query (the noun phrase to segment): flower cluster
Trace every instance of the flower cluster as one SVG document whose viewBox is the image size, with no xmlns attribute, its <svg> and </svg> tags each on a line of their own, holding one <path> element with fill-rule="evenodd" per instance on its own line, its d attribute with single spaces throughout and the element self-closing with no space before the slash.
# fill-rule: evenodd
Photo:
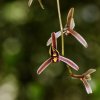
<svg viewBox="0 0 100 100">
<path fill-rule="evenodd" d="M 60 54 L 58 50 L 57 49 L 57 38 L 61 36 L 61 34 L 63 34 L 67 36 L 70 35 L 74 36 L 86 49 L 88 46 L 88 45 L 86 41 L 79 33 L 74 30 L 75 24 L 73 14 L 74 16 L 74 8 L 71 8 L 68 13 L 67 18 L 66 24 L 64 28 L 63 29 L 63 33 L 62 31 L 54 32 L 51 33 L 51 36 L 48 40 L 46 45 L 49 46 L 50 44 L 50 51 L 49 49 L 50 56 L 47 60 L 43 62 L 43 63 L 37 70 L 37 74 L 41 74 L 51 63 L 54 63 L 61 62 L 61 61 L 68 65 L 69 73 L 70 71 L 70 76 L 77 79 L 80 79 L 83 83 L 88 94 L 92 93 L 92 90 L 90 84 L 87 82 L 92 79 L 91 78 L 90 74 L 91 74 L 97 70 L 93 69 L 90 69 L 84 73 L 80 75 L 79 75 L 72 73 L 71 69 L 70 68 L 70 67 L 76 70 L 77 72 L 79 69 L 79 68 L 77 64 L 76 64 L 71 60 L 61 55 Z M 28 5 L 31 6 L 31 5 L 33 1 L 34 0 L 29 0 Z M 41 0 L 38 0 L 38 3 L 39 1 L 41 7 L 44 8 L 41 2 Z"/>
<path fill-rule="evenodd" d="M 56 32 L 51 33 L 51 38 L 47 41 L 47 45 L 48 47 L 51 43 L 50 52 L 50 58 L 48 59 L 38 68 L 37 73 L 40 74 L 41 74 L 42 70 L 43 72 L 45 68 L 51 63 L 59 62 L 60 61 L 64 62 L 71 67 L 76 70 L 80 69 L 79 68 L 73 61 L 60 55 L 57 49 L 57 39 L 60 35 L 61 37 L 61 31 L 57 31 L 59 32 L 54 33 Z M 83 46 L 87 48 L 88 46 L 87 42 L 85 40 L 80 34 L 73 30 L 75 26 L 73 15 L 74 13 L 74 8 L 71 8 L 69 11 L 67 18 L 67 22 L 63 31 L 63 34 L 68 35 L 70 34 L 76 38 Z M 88 82 L 89 79 L 90 81 L 90 74 L 96 71 L 95 69 L 89 69 L 88 71 L 81 75 L 78 75 L 71 73 L 70 76 L 75 78 L 79 78 L 83 83 L 85 87 L 88 94 L 93 92 L 92 91 L 92 90 Z"/>
<path fill-rule="evenodd" d="M 63 34 L 67 35 L 66 36 L 71 34 L 73 36 L 85 47 L 87 48 L 88 46 L 87 42 L 85 40 L 80 34 L 73 30 L 75 26 L 75 24 L 73 16 L 74 12 L 74 8 L 71 8 L 69 11 L 67 18 L 67 22 L 64 29 L 63 30 Z M 59 31 L 55 33 L 56 38 L 60 37 L 61 35 L 61 31 Z M 49 46 L 50 45 L 52 41 L 51 38 L 47 41 L 47 46 Z"/>
</svg>

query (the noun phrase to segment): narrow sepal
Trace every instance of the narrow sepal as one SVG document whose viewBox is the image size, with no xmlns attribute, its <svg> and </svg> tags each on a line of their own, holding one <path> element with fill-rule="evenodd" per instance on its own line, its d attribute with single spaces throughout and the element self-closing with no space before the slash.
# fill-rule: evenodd
<svg viewBox="0 0 100 100">
<path fill-rule="evenodd" d="M 85 75 L 89 75 L 95 72 L 97 70 L 95 69 L 89 69 L 89 70 L 82 74 L 82 75 L 87 76 Z"/>
<path fill-rule="evenodd" d="M 88 45 L 86 41 L 80 34 L 73 30 L 69 29 L 67 30 L 80 42 L 86 49 L 88 46 Z"/>
<path fill-rule="evenodd" d="M 52 39 L 52 47 L 55 49 L 57 49 L 57 40 L 55 34 L 55 33 L 54 31 L 51 35 Z"/>
<path fill-rule="evenodd" d="M 71 67 L 76 70 L 79 70 L 79 67 L 71 60 L 62 56 L 59 56 L 59 61 L 65 62 L 67 64 Z"/>
<path fill-rule="evenodd" d="M 44 7 L 41 0 L 38 0 L 39 3 L 42 9 L 44 9 Z"/>
<path fill-rule="evenodd" d="M 52 61 L 52 58 L 47 59 L 39 68 L 38 67 L 37 74 L 41 74 L 48 66 Z"/>
<path fill-rule="evenodd" d="M 72 18 L 70 23 L 70 27 L 68 28 L 73 29 L 74 29 L 75 25 L 74 18 Z"/>
<path fill-rule="evenodd" d="M 75 25 L 74 22 L 73 16 L 74 12 L 74 8 L 71 8 L 68 13 L 67 18 L 67 27 L 72 28 L 70 29 L 74 28 Z"/>
<path fill-rule="evenodd" d="M 29 8 L 30 7 L 33 1 L 34 0 L 29 0 L 28 3 Z"/>
<path fill-rule="evenodd" d="M 61 36 L 61 32 L 59 31 L 55 33 L 55 35 L 56 39 Z M 48 40 L 46 45 L 49 46 L 50 45 L 52 41 L 52 37 L 51 36 Z"/>
<path fill-rule="evenodd" d="M 83 83 L 88 94 L 92 93 L 92 90 L 90 85 L 86 79 L 84 78 L 80 80 L 83 82 Z"/>
</svg>

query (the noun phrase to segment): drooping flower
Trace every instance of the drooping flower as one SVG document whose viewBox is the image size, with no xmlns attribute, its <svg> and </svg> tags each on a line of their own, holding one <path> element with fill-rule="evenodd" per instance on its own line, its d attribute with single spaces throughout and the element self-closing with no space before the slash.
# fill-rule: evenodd
<svg viewBox="0 0 100 100">
<path fill-rule="evenodd" d="M 83 46 L 87 48 L 88 46 L 88 45 L 84 38 L 78 33 L 74 30 L 75 24 L 73 16 L 74 12 L 74 8 L 71 8 L 69 11 L 68 15 L 67 16 L 67 21 L 64 29 L 63 30 L 63 34 L 68 35 L 70 34 L 76 38 Z M 61 35 L 61 31 L 59 31 L 55 33 L 56 38 L 60 37 Z M 52 39 L 50 38 L 47 42 L 47 46 L 49 46 L 51 43 Z"/>
<path fill-rule="evenodd" d="M 39 3 L 42 9 L 44 9 L 44 7 L 41 1 L 42 0 L 38 0 Z M 29 8 L 30 7 L 33 1 L 34 0 L 29 0 L 28 3 Z"/>
<path fill-rule="evenodd" d="M 83 83 L 88 94 L 92 93 L 92 90 L 90 84 L 89 85 L 88 81 L 91 80 L 91 74 L 97 70 L 94 69 L 90 69 L 81 75 L 71 74 L 72 77 L 80 79 Z"/>
<path fill-rule="evenodd" d="M 54 31 L 51 35 L 52 39 L 52 42 L 51 47 L 49 53 L 50 51 L 50 58 L 48 59 L 38 68 L 37 73 L 37 74 L 41 74 L 45 69 L 46 68 L 50 65 L 48 64 L 59 62 L 61 61 L 67 64 L 71 67 L 76 70 L 80 69 L 79 68 L 73 61 L 60 55 L 58 51 L 57 50 L 57 41 L 55 36 L 55 32 Z"/>
</svg>

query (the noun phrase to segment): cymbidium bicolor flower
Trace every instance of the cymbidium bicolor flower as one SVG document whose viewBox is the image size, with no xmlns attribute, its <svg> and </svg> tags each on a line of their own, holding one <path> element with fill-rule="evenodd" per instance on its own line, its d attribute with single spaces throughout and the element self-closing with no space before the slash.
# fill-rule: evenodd
<svg viewBox="0 0 100 100">
<path fill-rule="evenodd" d="M 51 47 L 49 52 L 50 54 L 50 58 L 48 59 L 38 68 L 37 73 L 37 74 L 41 74 L 44 70 L 44 69 L 48 67 L 49 64 L 59 62 L 61 61 L 64 62 L 74 69 L 77 70 L 80 68 L 71 60 L 60 55 L 58 51 L 57 50 L 57 42 L 54 31 L 51 35 L 52 39 L 52 42 Z"/>
<path fill-rule="evenodd" d="M 81 75 L 77 75 L 73 74 L 70 75 L 75 78 L 79 78 L 83 83 L 88 94 L 92 93 L 92 90 L 90 84 L 89 85 L 88 81 L 91 80 L 91 74 L 97 70 L 94 69 L 90 69 Z"/>
<path fill-rule="evenodd" d="M 67 22 L 63 31 L 63 34 L 68 35 L 70 34 L 76 38 L 83 46 L 87 48 L 88 46 L 88 45 L 84 38 L 78 33 L 74 30 L 75 25 L 73 16 L 74 12 L 74 8 L 71 8 L 69 11 L 68 15 L 67 16 Z M 61 35 L 61 31 L 59 31 L 55 33 L 56 38 L 60 37 Z M 47 46 L 49 46 L 51 43 L 52 39 L 50 38 L 47 42 Z"/>
</svg>

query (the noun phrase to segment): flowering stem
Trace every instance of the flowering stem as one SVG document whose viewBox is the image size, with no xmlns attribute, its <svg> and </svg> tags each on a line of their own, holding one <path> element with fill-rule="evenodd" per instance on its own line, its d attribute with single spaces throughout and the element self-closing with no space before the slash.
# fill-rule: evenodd
<svg viewBox="0 0 100 100">
<path fill-rule="evenodd" d="M 60 8 L 59 0 L 57 0 L 57 7 L 59 19 L 60 27 L 61 34 L 61 38 L 62 50 L 62 55 L 64 55 L 64 42 L 63 29 L 61 17 Z"/>
</svg>

